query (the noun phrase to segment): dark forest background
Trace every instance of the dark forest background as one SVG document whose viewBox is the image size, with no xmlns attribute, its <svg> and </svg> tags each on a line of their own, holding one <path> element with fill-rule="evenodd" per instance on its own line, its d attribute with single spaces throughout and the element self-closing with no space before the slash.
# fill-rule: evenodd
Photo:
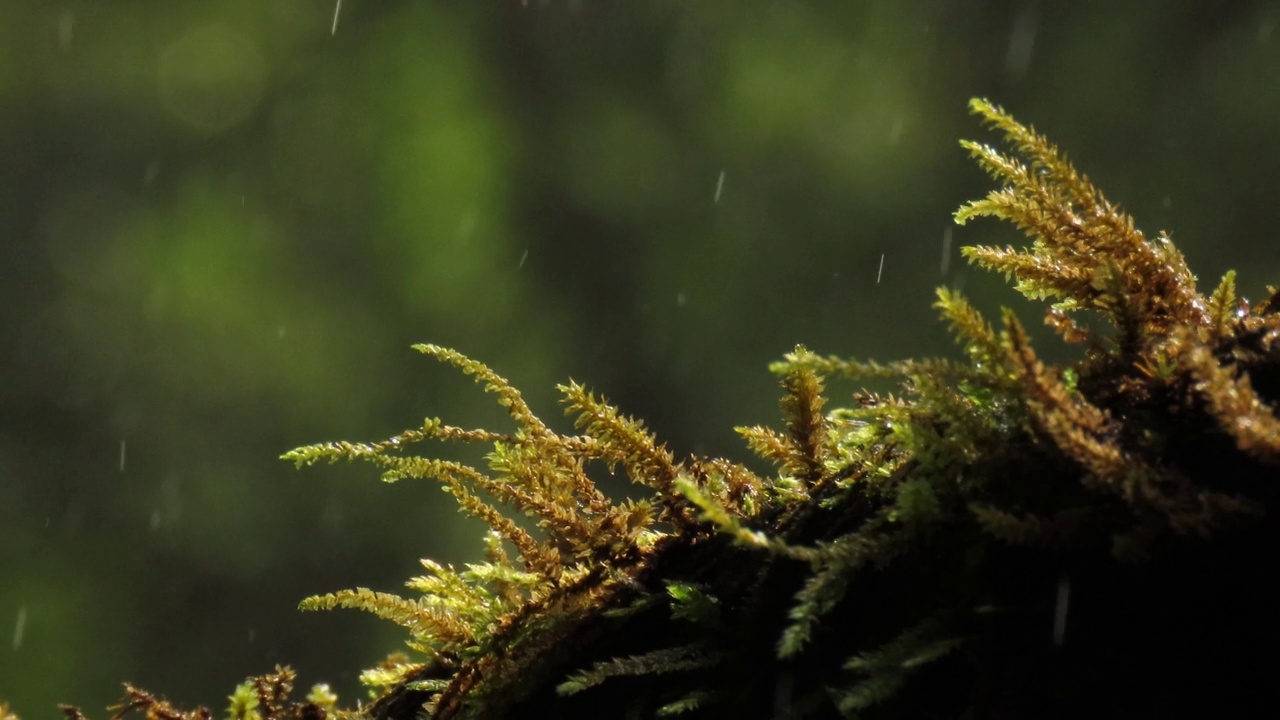
<svg viewBox="0 0 1280 720">
<path fill-rule="evenodd" d="M 454 2 L 345 0 L 335 26 L 333 2 L 270 0 L 187 3 L 63 1 L 0 3 L 0 693 L 24 718 L 48 717 L 59 701 L 100 713 L 126 679 L 185 704 L 216 707 L 245 675 L 292 663 L 304 685 L 328 680 L 347 701 L 360 697 L 355 674 L 400 645 L 396 628 L 357 613 L 302 615 L 294 607 L 304 595 L 359 585 L 395 591 L 424 555 L 456 563 L 477 559 L 482 531 L 434 486 L 381 486 L 372 467 L 296 470 L 276 458 L 295 445 L 331 439 L 378 439 L 436 414 L 460 425 L 502 424 L 491 395 L 408 349 L 415 341 L 449 345 L 486 362 L 517 384 L 543 416 L 562 422 L 553 385 L 573 376 L 646 421 L 677 452 L 747 456 L 732 426 L 773 422 L 778 389 L 765 367 L 800 341 L 823 353 L 887 359 L 953 352 L 930 306 L 935 285 L 961 286 L 983 308 L 1020 302 L 1000 281 L 965 267 L 959 245 L 1019 242 L 1013 230 L 993 222 L 953 229 L 950 212 L 991 186 L 957 146 L 958 137 L 990 138 L 965 111 L 968 97 L 985 95 L 1048 134 L 1150 234 L 1168 228 L 1206 286 L 1233 266 L 1248 297 L 1280 279 L 1274 229 L 1280 224 L 1280 4 L 1249 2 L 867 2 L 520 0 Z"/>
</svg>

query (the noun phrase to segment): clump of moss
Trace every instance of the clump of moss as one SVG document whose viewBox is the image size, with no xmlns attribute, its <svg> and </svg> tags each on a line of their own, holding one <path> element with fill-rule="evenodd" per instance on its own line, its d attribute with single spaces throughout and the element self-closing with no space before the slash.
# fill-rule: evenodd
<svg viewBox="0 0 1280 720">
<path fill-rule="evenodd" d="M 292 669 L 277 666 L 274 672 L 250 678 L 234 689 L 226 715 L 228 720 L 323 720 L 328 717 L 338 720 L 360 717 L 360 712 L 337 709 L 337 696 L 324 684 L 315 685 L 302 702 L 290 700 L 297 675 Z M 115 720 L 137 713 L 149 720 L 210 720 L 214 715 L 208 708 L 200 707 L 190 710 L 182 710 L 160 697 L 126 684 L 125 697 L 119 705 L 109 708 Z M 64 715 L 71 720 L 86 720 L 86 716 L 74 706 L 61 706 Z M 6 712 L 4 706 L 0 704 L 0 720 L 18 720 Z"/>
<path fill-rule="evenodd" d="M 767 478 L 729 459 L 677 457 L 636 421 L 574 382 L 559 388 L 579 434 L 558 434 L 539 419 L 513 387 L 487 366 L 452 350 L 424 344 L 416 349 L 473 377 L 509 412 L 514 428 L 502 431 L 458 428 L 436 419 L 379 443 L 329 443 L 300 448 L 283 456 L 301 465 L 350 459 L 374 463 L 388 480 L 437 481 L 469 513 L 488 525 L 486 562 L 457 569 L 426 560 L 409 597 L 361 588 L 306 599 L 303 609 L 359 608 L 404 626 L 412 656 L 398 654 L 363 675 L 380 699 L 356 711 L 258 698 L 260 718 L 282 717 L 727 717 L 1043 717 L 1221 709 L 1266 687 L 1251 638 L 1271 620 L 1261 589 L 1274 572 L 1255 555 L 1272 544 L 1280 427 L 1272 406 L 1280 392 L 1280 293 L 1254 306 L 1237 297 L 1232 273 L 1207 297 L 1166 235 L 1149 239 L 1045 138 L 984 100 L 970 108 L 1004 136 L 1012 153 L 967 140 L 961 144 L 1002 187 L 956 212 L 959 224 L 988 215 L 1012 222 L 1031 239 L 1027 248 L 966 247 L 968 261 L 1003 274 L 1031 301 L 1051 301 L 1044 319 L 1063 340 L 1084 347 L 1079 360 L 1059 367 L 1039 359 L 1017 314 L 1005 308 L 998 330 L 956 291 L 940 288 L 936 305 L 964 348 L 964 360 L 926 359 L 883 364 L 821 356 L 801 347 L 771 368 L 781 380 L 783 428 L 739 428 L 749 447 L 775 467 Z M 483 443 L 491 447 L 484 469 L 412 453 L 427 441 Z M 849 402 L 829 409 L 828 381 L 868 377 L 900 380 L 898 395 L 854 392 Z M 591 476 L 620 467 L 651 496 L 618 503 L 599 491 Z M 131 705 L 151 718 L 187 717 L 131 689 Z"/>
</svg>

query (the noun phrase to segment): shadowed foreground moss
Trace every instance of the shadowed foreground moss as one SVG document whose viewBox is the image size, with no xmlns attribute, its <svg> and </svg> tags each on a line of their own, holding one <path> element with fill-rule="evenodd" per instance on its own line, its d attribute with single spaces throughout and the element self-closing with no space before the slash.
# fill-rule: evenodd
<svg viewBox="0 0 1280 720">
<path fill-rule="evenodd" d="M 289 701 L 293 675 L 287 668 L 245 682 L 230 712 L 231 718 L 758 717 L 1072 717 L 1220 711 L 1261 699 L 1270 676 L 1256 659 L 1271 645 L 1275 622 L 1262 589 L 1277 580 L 1263 553 L 1275 544 L 1274 510 L 1280 460 L 1280 293 L 1252 306 L 1237 295 L 1231 272 L 1206 296 L 1167 236 L 1148 238 L 1047 140 L 986 101 L 974 100 L 971 109 L 1004 136 L 1011 153 L 968 140 L 961 144 L 1002 187 L 958 210 L 957 223 L 988 215 L 1013 223 L 1031 239 L 1028 247 L 965 247 L 968 261 L 1006 275 L 1029 300 L 1050 302 L 1044 319 L 1081 357 L 1066 367 L 1040 361 L 1016 313 L 1004 308 L 997 329 L 953 289 L 939 289 L 936 305 L 963 347 L 964 360 L 924 359 L 883 364 L 822 356 L 800 347 L 772 367 L 782 385 L 782 428 L 738 428 L 750 449 L 774 468 L 765 476 L 725 458 L 677 457 L 641 424 L 576 382 L 559 388 L 577 435 L 553 431 L 491 368 L 453 350 L 425 344 L 416 349 L 473 377 L 511 416 L 507 430 L 463 429 L 436 419 L 378 443 L 325 442 L 286 453 L 297 465 L 358 459 L 380 467 L 384 479 L 439 482 L 463 510 L 486 523 L 487 562 L 458 569 L 426 560 L 404 595 L 361 588 L 305 599 L 303 609 L 360 608 L 406 628 L 408 649 L 362 675 L 377 697 L 371 705 L 344 709 L 319 686 L 305 700 Z M 430 441 L 482 443 L 492 448 L 482 469 L 413 452 Z M 182 711 L 131 687 L 116 716 L 135 710 L 155 719 L 209 717 L 208 710 Z M 898 379 L 898 395 L 858 392 L 829 408 L 828 382 L 867 378 Z M 600 492 L 592 478 L 619 470 L 651 493 L 619 503 Z"/>
</svg>

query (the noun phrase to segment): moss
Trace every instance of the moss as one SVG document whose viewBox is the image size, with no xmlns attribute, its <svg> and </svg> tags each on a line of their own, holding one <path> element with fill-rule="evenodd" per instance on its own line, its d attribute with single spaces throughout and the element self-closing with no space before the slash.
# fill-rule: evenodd
<svg viewBox="0 0 1280 720">
<path fill-rule="evenodd" d="M 966 247 L 968 261 L 1007 276 L 1030 301 L 1050 301 L 1044 320 L 1065 341 L 1083 347 L 1079 359 L 1063 367 L 1041 361 L 1016 313 L 1005 308 L 996 328 L 957 291 L 940 288 L 936 305 L 963 347 L 965 360 L 923 359 L 884 364 L 827 357 L 799 348 L 772 367 L 782 383 L 782 428 L 739 428 L 749 448 L 776 468 L 768 478 L 725 458 L 676 457 L 639 422 L 574 382 L 559 388 L 579 435 L 556 433 L 491 368 L 452 350 L 424 344 L 416 349 L 471 376 L 505 408 L 514 427 L 503 431 L 461 429 L 436 419 L 380 443 L 325 443 L 285 454 L 298 465 L 356 459 L 382 468 L 384 480 L 438 481 L 468 513 L 487 523 L 487 561 L 460 570 L 424 560 L 425 575 L 408 580 L 409 597 L 361 588 L 305 599 L 303 609 L 358 608 L 404 626 L 410 651 L 364 673 L 381 698 L 366 708 L 340 711 L 328 692 L 290 704 L 288 670 L 251 680 L 237 695 L 240 717 L 488 718 L 493 717 L 1029 717 L 1215 710 L 1262 696 L 1259 628 L 1271 625 L 1260 589 L 1275 572 L 1255 554 L 1274 542 L 1274 480 L 1280 460 L 1280 422 L 1272 409 L 1280 386 L 1280 294 L 1252 307 L 1236 296 L 1232 273 L 1207 297 L 1167 236 L 1149 239 L 1047 140 L 986 101 L 974 100 L 971 109 L 1003 136 L 1012 153 L 967 140 L 961 144 L 1002 187 L 958 210 L 957 223 L 989 215 L 1013 223 L 1031 239 L 1025 248 Z M 488 444 L 487 467 L 478 468 L 414 453 L 430 440 Z M 870 377 L 899 379 L 898 395 L 856 392 L 845 406 L 829 408 L 828 383 Z M 619 503 L 599 492 L 592 477 L 619 469 L 650 494 Z M 151 718 L 192 717 L 132 688 L 125 706 Z"/>
</svg>

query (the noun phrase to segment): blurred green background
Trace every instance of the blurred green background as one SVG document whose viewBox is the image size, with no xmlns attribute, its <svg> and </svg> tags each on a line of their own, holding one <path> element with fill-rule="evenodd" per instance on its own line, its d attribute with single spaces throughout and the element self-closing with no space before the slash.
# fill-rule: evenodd
<svg viewBox="0 0 1280 720">
<path fill-rule="evenodd" d="M 676 451 L 747 457 L 731 426 L 774 421 L 777 389 L 765 366 L 800 341 L 821 352 L 884 359 L 952 352 L 930 305 L 937 284 L 963 287 L 985 309 L 1019 301 L 995 278 L 970 270 L 957 258 L 960 244 L 1018 242 L 1016 231 L 992 222 L 951 229 L 952 209 L 990 189 L 956 144 L 959 137 L 992 138 L 965 111 L 969 96 L 987 96 L 1047 133 L 1149 232 L 1169 228 L 1206 286 L 1235 266 L 1246 296 L 1280 280 L 1280 258 L 1271 241 L 1280 217 L 1280 7 L 1275 3 L 637 1 L 344 2 L 335 27 L 333 2 L 257 0 L 199 3 L 0 2 L 0 693 L 24 718 L 50 717 L 55 702 L 77 703 L 98 717 L 126 679 L 186 705 L 225 707 L 225 694 L 246 675 L 293 663 L 304 685 L 325 680 L 353 701 L 357 673 L 400 645 L 397 629 L 360 613 L 298 614 L 302 596 L 357 585 L 396 591 L 423 555 L 458 563 L 477 558 L 482 526 L 458 516 L 446 495 L 425 484 L 380 485 L 372 467 L 295 470 L 276 457 L 296 445 L 331 439 L 378 439 L 435 414 L 462 425 L 502 423 L 490 395 L 408 349 L 414 341 L 450 345 L 490 364 L 524 390 L 536 410 L 565 427 L 552 385 L 573 376 L 645 420 Z"/>
</svg>

